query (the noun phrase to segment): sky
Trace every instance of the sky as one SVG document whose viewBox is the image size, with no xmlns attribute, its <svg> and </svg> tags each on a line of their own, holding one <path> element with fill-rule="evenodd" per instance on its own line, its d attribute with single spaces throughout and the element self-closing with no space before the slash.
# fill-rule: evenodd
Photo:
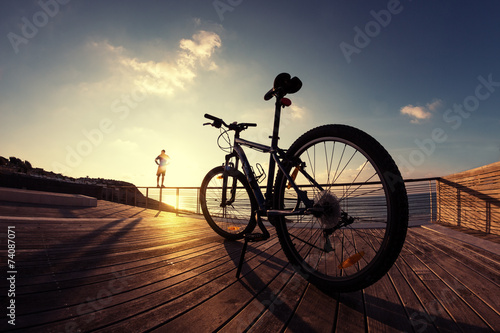
<svg viewBox="0 0 500 333">
<path fill-rule="evenodd" d="M 164 148 L 170 157 L 165 186 L 199 186 L 207 171 L 223 162 L 225 153 L 217 147 L 218 129 L 203 125 L 205 112 L 220 117 L 229 122 L 255 122 L 259 126 L 242 133 L 246 139 L 269 144 L 275 104 L 263 100 L 277 73 L 286 72 L 303 80 L 302 90 L 289 96 L 293 105 L 284 110 L 280 135 L 280 147 L 287 148 L 303 133 L 314 127 L 329 123 L 348 124 L 369 133 L 388 150 L 406 179 L 443 176 L 496 162 L 500 160 L 500 61 L 500 39 L 499 2 L 393 0 L 375 1 L 281 1 L 213 0 L 155 1 L 11 0 L 0 3 L 0 156 L 15 156 L 37 167 L 69 176 L 113 179 L 131 182 L 138 186 L 156 186 L 155 158 Z M 265 165 L 269 157 L 248 150 L 250 160 Z"/>
</svg>

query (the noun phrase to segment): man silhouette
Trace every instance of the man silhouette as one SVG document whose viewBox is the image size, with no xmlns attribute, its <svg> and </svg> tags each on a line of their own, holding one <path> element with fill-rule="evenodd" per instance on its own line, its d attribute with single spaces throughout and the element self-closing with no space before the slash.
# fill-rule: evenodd
<svg viewBox="0 0 500 333">
<path fill-rule="evenodd" d="M 160 187 L 159 181 L 161 175 L 162 178 L 161 185 L 161 187 L 165 187 L 164 185 L 164 181 L 166 170 L 167 162 L 170 158 L 169 156 L 165 154 L 165 150 L 162 150 L 160 155 L 159 155 L 155 158 L 155 162 L 158 166 L 157 173 L 157 187 Z"/>
</svg>

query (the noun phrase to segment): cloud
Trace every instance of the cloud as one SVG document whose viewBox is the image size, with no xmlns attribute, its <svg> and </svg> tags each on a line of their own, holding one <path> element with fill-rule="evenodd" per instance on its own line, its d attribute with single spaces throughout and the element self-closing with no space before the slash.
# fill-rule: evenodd
<svg viewBox="0 0 500 333">
<path fill-rule="evenodd" d="M 400 113 L 404 115 L 408 115 L 411 119 L 411 123 L 419 124 L 425 120 L 432 118 L 432 112 L 435 112 L 442 104 L 442 100 L 436 99 L 431 102 L 426 104 L 426 106 L 419 106 L 409 105 L 405 106 L 400 109 Z"/>
<path fill-rule="evenodd" d="M 427 104 L 427 108 L 431 111 L 435 111 L 442 106 L 442 101 L 438 99 L 436 99 L 429 103 Z"/>
<path fill-rule="evenodd" d="M 187 53 L 181 55 L 191 61 L 201 60 L 202 61 L 211 57 L 215 49 L 221 47 L 221 39 L 216 33 L 212 32 L 205 31 L 201 31 L 196 34 L 192 36 L 192 39 L 181 39 L 179 47 Z"/>
<path fill-rule="evenodd" d="M 138 148 L 139 147 L 138 143 L 133 141 L 127 140 L 123 140 L 119 138 L 115 140 L 111 142 L 110 141 L 110 146 L 114 149 L 130 152 Z"/>
<path fill-rule="evenodd" d="M 433 115 L 423 107 L 419 106 L 408 105 L 400 109 L 401 114 L 407 115 L 411 117 L 412 118 L 411 123 L 419 123 L 423 120 L 430 119 Z"/>
<path fill-rule="evenodd" d="M 213 32 L 200 30 L 189 39 L 181 39 L 178 45 L 177 51 L 171 56 L 159 61 L 150 60 L 146 61 L 128 55 L 131 51 L 122 46 L 115 46 L 106 41 L 100 42 L 93 42 L 89 45 L 100 53 L 98 54 L 105 54 L 108 62 L 112 69 L 113 77 L 108 80 L 107 84 L 115 86 L 124 82 L 128 82 L 133 83 L 134 88 L 142 90 L 145 94 L 166 95 L 171 95 L 178 89 L 184 89 L 188 83 L 192 82 L 199 70 L 215 70 L 218 68 L 212 57 L 216 49 L 221 47 L 222 43 L 219 35 Z"/>
<path fill-rule="evenodd" d="M 294 104 L 293 103 L 290 107 L 290 114 L 292 119 L 302 119 L 304 114 L 306 113 L 306 109 L 304 107 L 300 107 Z"/>
</svg>

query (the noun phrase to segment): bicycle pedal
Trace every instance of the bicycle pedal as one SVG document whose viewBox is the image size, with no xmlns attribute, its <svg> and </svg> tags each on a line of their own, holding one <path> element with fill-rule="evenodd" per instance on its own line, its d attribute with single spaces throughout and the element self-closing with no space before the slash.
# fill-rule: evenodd
<svg viewBox="0 0 500 333">
<path fill-rule="evenodd" d="M 245 240 L 250 242 L 254 242 L 266 240 L 270 238 L 262 233 L 250 233 L 252 234 L 248 234 L 244 235 Z"/>
</svg>

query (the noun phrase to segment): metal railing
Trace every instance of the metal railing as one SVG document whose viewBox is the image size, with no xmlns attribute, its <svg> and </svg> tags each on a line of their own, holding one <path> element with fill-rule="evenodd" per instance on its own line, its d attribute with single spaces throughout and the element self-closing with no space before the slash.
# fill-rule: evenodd
<svg viewBox="0 0 500 333">
<path fill-rule="evenodd" d="M 104 189 L 103 195 L 103 199 L 130 205 L 179 213 L 201 214 L 201 208 L 199 202 L 200 187 L 149 187 L 117 186 L 109 186 Z M 405 184 L 408 195 L 409 205 L 409 222 L 410 226 L 423 224 L 437 220 L 436 183 L 439 177 L 432 178 L 411 179 L 405 180 Z"/>
<path fill-rule="evenodd" d="M 129 205 L 143 207 L 149 209 L 154 209 L 179 212 L 186 212 L 200 214 L 201 210 L 198 200 L 200 187 L 171 187 L 119 186 L 107 186 L 103 188 L 102 199 Z"/>
<path fill-rule="evenodd" d="M 409 212 L 409 225 L 412 226 L 436 221 L 437 217 L 436 185 L 440 177 L 434 177 L 430 178 L 410 179 L 405 180 L 405 186 L 408 194 Z"/>
</svg>

